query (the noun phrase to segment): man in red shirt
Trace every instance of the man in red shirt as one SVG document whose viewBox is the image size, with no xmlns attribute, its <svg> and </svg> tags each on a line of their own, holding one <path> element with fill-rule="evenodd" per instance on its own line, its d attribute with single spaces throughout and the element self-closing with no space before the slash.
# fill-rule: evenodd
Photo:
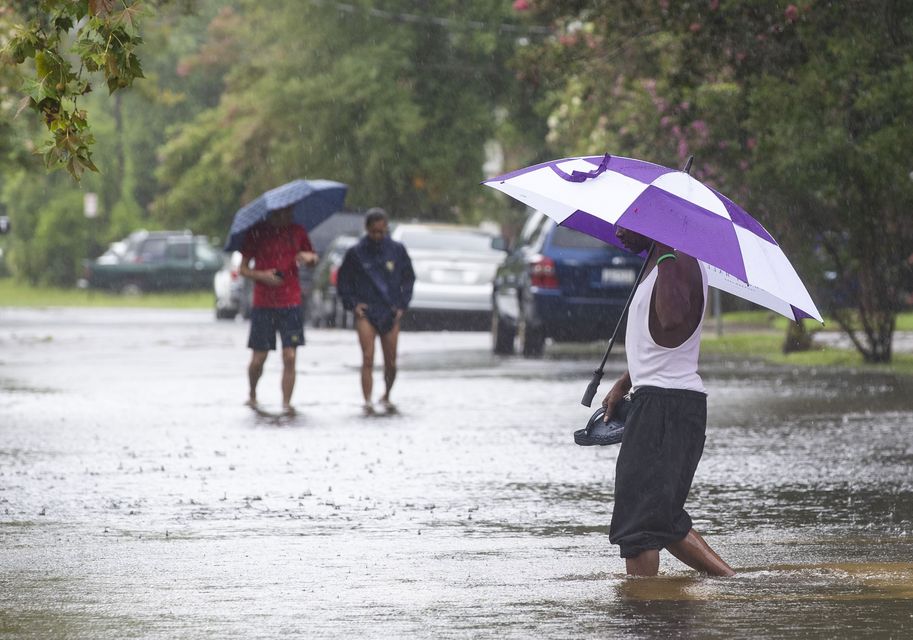
<svg viewBox="0 0 913 640">
<path fill-rule="evenodd" d="M 301 307 L 301 292 L 298 274 L 298 265 L 315 265 L 318 259 L 304 228 L 292 222 L 292 208 L 288 207 L 271 213 L 267 220 L 251 228 L 246 235 L 241 251 L 243 257 L 239 273 L 255 282 L 248 347 L 253 351 L 248 371 L 249 379 L 249 398 L 247 404 L 257 409 L 256 387 L 261 376 L 268 352 L 276 349 L 276 332 L 280 334 L 282 345 L 283 370 L 282 379 L 283 411 L 288 415 L 294 415 L 291 398 L 295 382 L 296 347 L 304 344 L 303 318 Z"/>
</svg>

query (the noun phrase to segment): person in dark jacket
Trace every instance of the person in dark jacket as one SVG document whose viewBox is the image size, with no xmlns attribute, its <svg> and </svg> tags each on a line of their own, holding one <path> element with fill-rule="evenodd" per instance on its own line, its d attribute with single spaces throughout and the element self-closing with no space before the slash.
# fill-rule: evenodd
<svg viewBox="0 0 913 640">
<path fill-rule="evenodd" d="M 388 237 L 388 220 L 384 209 L 372 208 L 367 212 L 365 220 L 366 233 L 357 244 L 349 249 L 338 272 L 337 290 L 345 308 L 354 312 L 355 326 L 362 352 L 361 383 L 364 399 L 364 412 L 369 415 L 376 412 L 372 401 L 374 351 L 376 339 L 379 335 L 384 358 L 384 371 L 385 391 L 379 402 L 388 413 L 396 410 L 389 398 L 396 376 L 397 344 L 401 318 L 411 300 L 415 277 L 411 261 L 404 246 Z"/>
</svg>

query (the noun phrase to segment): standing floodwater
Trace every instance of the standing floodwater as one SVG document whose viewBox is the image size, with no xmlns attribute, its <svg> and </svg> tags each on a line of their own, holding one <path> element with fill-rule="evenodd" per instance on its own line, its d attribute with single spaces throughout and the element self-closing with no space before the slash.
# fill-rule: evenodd
<svg viewBox="0 0 913 640">
<path fill-rule="evenodd" d="M 244 407 L 245 323 L 216 323 L 207 312 L 2 309 L 0 313 L 0 637 L 73 638 L 480 637 L 909 637 L 913 632 L 913 390 L 910 380 L 861 373 L 797 370 L 705 359 L 702 372 L 710 394 L 707 444 L 688 505 L 696 525 L 738 573 L 734 579 L 704 579 L 663 555 L 660 578 L 630 580 L 608 536 L 616 447 L 577 447 L 571 436 L 590 415 L 578 402 L 597 355 L 539 360 L 492 357 L 487 333 L 402 333 L 396 416 L 363 418 L 357 376 L 361 356 L 351 332 L 310 330 L 298 357 L 297 418 L 279 421 L 257 416 Z M 262 402 L 278 404 L 278 361 L 264 372 Z M 607 380 L 623 366 L 620 354 L 610 361 Z"/>
</svg>

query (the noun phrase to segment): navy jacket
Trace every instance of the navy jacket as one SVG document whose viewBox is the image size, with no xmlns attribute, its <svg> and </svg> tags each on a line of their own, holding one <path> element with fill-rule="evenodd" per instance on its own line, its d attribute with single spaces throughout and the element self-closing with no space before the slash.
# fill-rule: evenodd
<svg viewBox="0 0 913 640">
<path fill-rule="evenodd" d="M 347 251 L 338 273 L 337 290 L 345 308 L 350 310 L 360 303 L 364 303 L 371 307 L 383 306 L 406 309 L 411 301 L 415 277 L 411 261 L 403 245 L 387 237 L 378 245 L 372 242 L 364 235 L 359 242 Z"/>
</svg>

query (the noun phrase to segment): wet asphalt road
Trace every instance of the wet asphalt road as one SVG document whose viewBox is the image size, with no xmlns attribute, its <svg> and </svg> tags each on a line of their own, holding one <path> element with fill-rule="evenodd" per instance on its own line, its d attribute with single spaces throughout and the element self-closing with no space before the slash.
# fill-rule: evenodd
<svg viewBox="0 0 913 640">
<path fill-rule="evenodd" d="M 299 356 L 295 420 L 264 419 L 245 408 L 246 324 L 217 322 L 206 311 L 0 310 L 0 638 L 551 637 L 759 637 L 912 637 L 913 631 L 913 386 L 909 380 L 854 372 L 796 371 L 743 362 L 703 361 L 710 396 L 708 441 L 688 506 L 698 528 L 739 573 L 733 580 L 701 578 L 664 554 L 661 579 L 629 580 L 608 537 L 616 448 L 576 448 L 570 435 L 591 413 L 578 402 L 602 348 L 552 349 L 547 359 L 494 358 L 485 333 L 403 333 L 396 416 L 367 418 L 360 415 L 357 347 L 352 332 L 312 329 Z M 279 406 L 279 361 L 272 356 L 261 384 L 261 400 Z M 623 367 L 620 354 L 610 361 L 603 392 Z"/>
</svg>

